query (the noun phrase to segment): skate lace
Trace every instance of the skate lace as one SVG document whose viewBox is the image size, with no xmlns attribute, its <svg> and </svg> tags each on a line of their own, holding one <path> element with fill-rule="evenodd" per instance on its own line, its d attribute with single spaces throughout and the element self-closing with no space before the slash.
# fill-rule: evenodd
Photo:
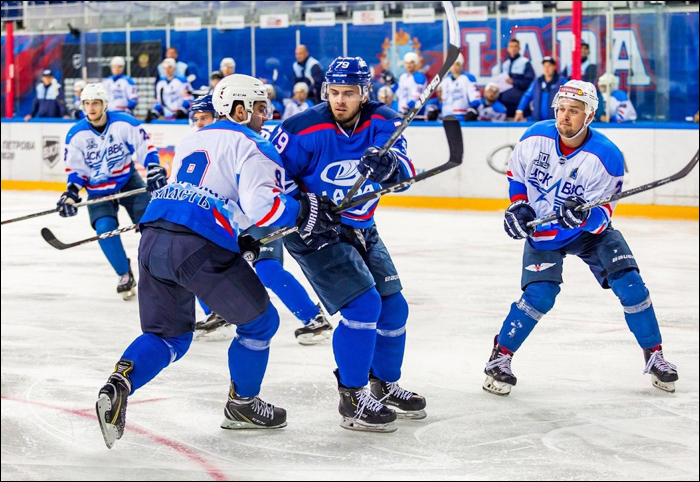
<svg viewBox="0 0 700 482">
<path fill-rule="evenodd" d="M 357 410 L 356 414 L 354 418 L 357 419 L 361 417 L 365 409 L 374 412 L 379 412 L 383 407 L 382 403 L 373 397 L 371 393 L 367 387 L 366 387 L 359 390 L 357 390 L 355 394 L 357 398 Z"/>
<path fill-rule="evenodd" d="M 500 353 L 497 358 L 488 362 L 486 365 L 487 370 L 495 368 L 499 368 L 503 372 L 509 375 L 513 375 L 510 365 L 511 364 L 512 356 L 508 354 Z"/>
<path fill-rule="evenodd" d="M 663 355 L 662 350 L 657 350 L 652 353 L 645 367 L 643 374 L 650 373 L 654 367 L 662 371 L 669 371 L 671 370 L 675 371 L 677 367 L 664 359 Z"/>
<path fill-rule="evenodd" d="M 263 417 L 267 417 L 271 420 L 274 419 L 274 407 L 273 405 L 263 401 L 259 397 L 255 397 L 252 403 L 252 408 L 254 412 Z"/>
<path fill-rule="evenodd" d="M 404 389 L 399 386 L 397 382 L 387 384 L 389 389 L 388 393 L 381 399 L 378 401 L 382 402 L 392 396 L 392 395 L 402 400 L 409 400 L 413 397 L 414 393 Z"/>
</svg>

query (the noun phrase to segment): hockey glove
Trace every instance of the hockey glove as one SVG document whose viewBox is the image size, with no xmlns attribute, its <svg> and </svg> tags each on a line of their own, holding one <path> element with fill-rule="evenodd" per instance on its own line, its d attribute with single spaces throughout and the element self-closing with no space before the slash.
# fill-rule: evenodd
<svg viewBox="0 0 700 482">
<path fill-rule="evenodd" d="M 149 110 L 145 119 L 146 124 L 147 123 L 151 123 L 154 120 L 158 119 L 158 117 L 159 117 L 157 113 L 151 110 Z"/>
<path fill-rule="evenodd" d="M 334 204 L 327 196 L 318 196 L 313 193 L 302 193 L 299 199 L 300 207 L 299 214 L 296 221 L 296 225 L 299 229 L 299 233 L 301 238 L 307 246 L 319 249 L 329 244 L 333 244 L 337 241 L 339 237 L 337 229 L 340 225 L 340 214 L 333 213 Z"/>
<path fill-rule="evenodd" d="M 569 196 L 557 211 L 557 220 L 562 229 L 573 229 L 581 227 L 587 220 L 590 214 L 590 210 L 575 211 L 577 207 L 586 203 L 585 199 L 579 196 Z"/>
<path fill-rule="evenodd" d="M 149 193 L 157 190 L 163 187 L 167 184 L 166 170 L 161 166 L 157 164 L 153 164 L 148 167 L 147 176 L 147 189 Z"/>
<path fill-rule="evenodd" d="M 385 181 L 391 177 L 398 166 L 399 161 L 397 156 L 394 152 L 390 150 L 383 156 L 379 155 L 380 148 L 374 146 L 370 146 L 365 150 L 361 159 L 358 165 L 359 172 L 366 178 L 371 181 L 380 183 Z"/>
<path fill-rule="evenodd" d="M 478 112 L 475 108 L 471 107 L 467 110 L 467 112 L 465 116 L 465 121 L 477 121 L 478 119 Z"/>
<path fill-rule="evenodd" d="M 247 233 L 240 233 L 237 238 L 240 253 L 245 260 L 251 263 L 255 262 L 258 258 L 260 253 L 260 245 L 256 246 L 254 245 L 257 240 L 254 237 Z"/>
<path fill-rule="evenodd" d="M 77 208 L 73 205 L 82 201 L 78 195 L 80 188 L 74 184 L 70 184 L 67 189 L 62 195 L 57 203 L 57 210 L 61 217 L 71 217 L 77 214 Z"/>
<path fill-rule="evenodd" d="M 530 222 L 536 218 L 536 213 L 526 200 L 519 200 L 512 203 L 505 211 L 504 228 L 507 234 L 514 239 L 522 239 L 526 238 L 532 234 L 533 229 L 526 226 Z"/>
</svg>

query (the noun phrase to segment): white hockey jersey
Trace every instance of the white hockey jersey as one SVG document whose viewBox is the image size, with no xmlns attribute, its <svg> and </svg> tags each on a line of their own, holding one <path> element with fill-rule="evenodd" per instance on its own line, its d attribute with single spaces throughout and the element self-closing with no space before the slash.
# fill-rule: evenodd
<svg viewBox="0 0 700 482">
<path fill-rule="evenodd" d="M 294 226 L 299 210 L 299 202 L 284 194 L 285 173 L 278 153 L 269 141 L 246 126 L 234 123 L 228 120 L 220 120 L 184 138 L 176 147 L 172 169 L 167 185 L 152 194 L 152 199 L 140 222 L 145 223 L 162 219 L 185 226 L 200 235 L 231 251 L 238 252 L 237 234 L 253 224 L 260 226 Z"/>
<path fill-rule="evenodd" d="M 455 79 L 450 72 L 444 79 L 441 88 L 442 116 L 453 115 L 463 120 L 469 108 L 477 108 L 481 99 L 481 94 L 476 84 L 476 79 L 469 74 L 463 73 Z"/>
<path fill-rule="evenodd" d="M 85 187 L 89 195 L 107 195 L 119 191 L 127 182 L 132 172 L 134 158 L 146 166 L 159 163 L 157 151 L 150 141 L 149 137 L 138 121 L 128 114 L 111 111 L 107 114 L 107 123 L 103 133 L 98 133 L 86 119 L 80 121 L 70 129 L 67 135 L 64 160 L 69 184 Z"/>
<path fill-rule="evenodd" d="M 618 193 L 623 187 L 624 165 L 622 153 L 609 139 L 599 132 L 589 128 L 588 138 L 577 150 L 567 156 L 562 154 L 559 145 L 559 136 L 554 120 L 545 120 L 532 125 L 525 133 L 513 151 L 507 174 L 509 180 L 511 201 L 527 200 L 539 217 L 551 214 L 570 196 L 581 196 L 588 202 Z M 612 202 L 592 209 L 589 218 L 579 229 L 560 229 L 557 222 L 539 226 L 529 241 L 535 249 L 550 250 L 557 249 L 571 242 L 584 231 L 599 234 L 609 225 L 616 203 Z"/>
<path fill-rule="evenodd" d="M 615 123 L 632 122 L 637 120 L 637 113 L 631 101 L 628 97 L 625 91 L 617 90 L 610 94 L 610 122 Z"/>
<path fill-rule="evenodd" d="M 158 114 L 167 117 L 174 117 L 179 110 L 187 113 L 190 107 L 192 97 L 191 93 L 193 90 L 188 81 L 182 77 L 175 76 L 172 79 L 162 78 L 156 83 L 156 103 L 154 109 Z"/>
<path fill-rule="evenodd" d="M 427 78 L 422 72 L 415 72 L 412 74 L 405 72 L 399 77 L 398 88 L 396 92 L 398 103 L 399 114 L 404 114 L 411 109 L 420 96 L 427 84 Z"/>
<path fill-rule="evenodd" d="M 108 101 L 108 108 L 111 110 L 117 110 L 132 113 L 138 102 L 138 92 L 137 87 L 131 77 L 124 75 L 111 75 L 103 80 L 103 85 L 107 91 L 109 96 Z"/>
</svg>

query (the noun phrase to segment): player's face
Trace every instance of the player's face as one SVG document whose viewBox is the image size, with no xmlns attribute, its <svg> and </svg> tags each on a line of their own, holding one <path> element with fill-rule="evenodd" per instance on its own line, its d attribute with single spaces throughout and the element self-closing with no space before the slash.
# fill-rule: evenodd
<svg viewBox="0 0 700 482">
<path fill-rule="evenodd" d="M 88 120 L 92 122 L 96 122 L 100 120 L 103 114 L 103 105 L 102 101 L 98 100 L 85 100 L 83 103 L 83 110 Z"/>
<path fill-rule="evenodd" d="M 166 65 L 164 68 L 164 72 L 166 76 L 170 78 L 174 76 L 175 71 L 175 67 L 171 65 Z"/>
<path fill-rule="evenodd" d="M 558 100 L 556 116 L 557 127 L 561 135 L 567 137 L 571 137 L 577 134 L 582 128 L 587 117 L 585 110 L 585 105 L 581 100 L 565 99 Z M 594 113 L 589 114 L 594 116 Z"/>
<path fill-rule="evenodd" d="M 232 65 L 228 64 L 224 66 L 223 66 L 221 71 L 224 77 L 231 75 L 234 73 L 234 69 Z"/>
<path fill-rule="evenodd" d="M 495 88 L 489 88 L 491 89 L 486 89 L 484 92 L 484 96 L 489 102 L 493 102 L 497 100 L 499 96 L 499 89 Z"/>
<path fill-rule="evenodd" d="M 256 132 L 261 132 L 264 123 L 268 118 L 267 103 L 262 101 L 255 101 L 253 108 L 253 112 L 251 116 L 251 119 L 247 125 L 250 128 Z"/>
<path fill-rule="evenodd" d="M 457 77 L 462 74 L 463 70 L 463 66 L 461 63 L 457 62 L 455 63 L 454 63 L 450 69 L 450 70 L 454 77 Z"/>
<path fill-rule="evenodd" d="M 203 127 L 211 124 L 215 121 L 214 116 L 211 112 L 196 112 L 193 116 L 195 125 L 197 129 L 201 129 Z"/>
<path fill-rule="evenodd" d="M 354 120 L 359 114 L 363 101 L 360 92 L 360 86 L 331 85 L 328 89 L 328 100 L 334 117 L 337 122 L 341 124 L 347 123 Z"/>
<path fill-rule="evenodd" d="M 294 92 L 294 99 L 299 102 L 302 103 L 306 101 L 308 97 L 308 92 L 304 90 L 300 89 L 295 91 Z"/>
<path fill-rule="evenodd" d="M 124 70 L 124 67 L 120 65 L 112 65 L 111 67 L 111 71 L 113 75 L 117 76 L 122 74 Z"/>
<path fill-rule="evenodd" d="M 417 69 L 416 63 L 412 61 L 404 61 L 404 67 L 406 71 L 410 73 L 414 73 Z"/>
</svg>

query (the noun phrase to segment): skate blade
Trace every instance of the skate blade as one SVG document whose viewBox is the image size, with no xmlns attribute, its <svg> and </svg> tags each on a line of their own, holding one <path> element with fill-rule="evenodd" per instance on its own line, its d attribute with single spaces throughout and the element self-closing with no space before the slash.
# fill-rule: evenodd
<svg viewBox="0 0 700 482">
<path fill-rule="evenodd" d="M 396 413 L 397 419 L 406 420 L 424 420 L 427 416 L 427 412 L 424 410 L 407 411 L 403 411 L 396 407 L 390 406 Z"/>
<path fill-rule="evenodd" d="M 105 443 L 108 449 L 111 449 L 118 438 L 118 432 L 116 427 L 112 424 L 107 423 L 105 419 L 105 413 L 111 409 L 111 402 L 108 396 L 103 394 L 101 395 L 96 403 L 96 412 Z"/>
<path fill-rule="evenodd" d="M 297 337 L 298 343 L 304 346 L 316 345 L 325 341 L 330 338 L 331 333 L 332 335 L 332 330 L 326 330 L 318 334 L 304 334 Z"/>
<path fill-rule="evenodd" d="M 395 432 L 398 428 L 394 422 L 392 422 L 385 424 L 369 424 L 353 418 L 343 417 L 340 426 L 345 429 L 349 430 L 382 433 L 390 433 Z"/>
<path fill-rule="evenodd" d="M 496 395 L 501 396 L 508 396 L 513 386 L 507 383 L 498 381 L 488 375 L 482 386 L 483 390 Z"/>
<path fill-rule="evenodd" d="M 652 376 L 652 385 L 657 388 L 663 391 L 670 393 L 675 393 L 675 382 L 663 382 L 653 375 Z"/>
<path fill-rule="evenodd" d="M 244 430 L 275 429 L 279 429 L 288 426 L 286 421 L 281 424 L 273 426 L 265 426 L 253 424 L 248 422 L 232 420 L 225 418 L 222 422 L 220 426 L 222 429 L 237 430 Z"/>
<path fill-rule="evenodd" d="M 135 297 L 136 295 L 135 289 L 134 291 L 133 289 L 125 292 L 120 293 L 123 299 L 123 300 L 127 301 Z"/>
</svg>

